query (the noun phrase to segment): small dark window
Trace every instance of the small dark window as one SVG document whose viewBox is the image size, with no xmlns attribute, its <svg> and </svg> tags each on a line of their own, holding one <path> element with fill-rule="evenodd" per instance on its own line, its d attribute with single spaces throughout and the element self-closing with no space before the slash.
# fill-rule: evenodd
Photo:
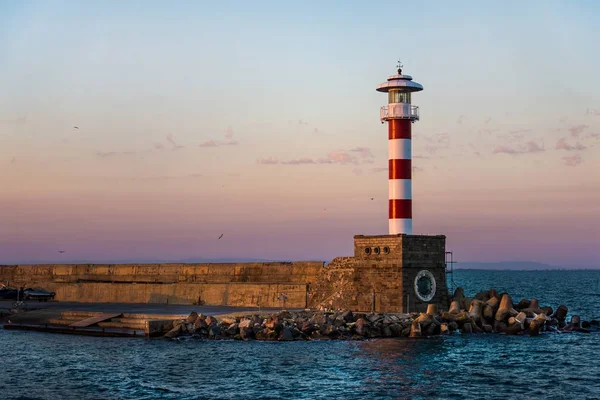
<svg viewBox="0 0 600 400">
<path fill-rule="evenodd" d="M 374 251 L 374 254 L 380 254 L 380 249 L 379 247 L 375 247 L 373 251 Z"/>
<path fill-rule="evenodd" d="M 383 248 L 384 255 L 385 254 L 389 254 L 390 252 L 390 248 L 386 246 Z"/>
<path fill-rule="evenodd" d="M 367 254 L 367 255 L 371 253 L 371 248 L 367 247 L 366 249 L 365 247 L 365 254 Z"/>
</svg>

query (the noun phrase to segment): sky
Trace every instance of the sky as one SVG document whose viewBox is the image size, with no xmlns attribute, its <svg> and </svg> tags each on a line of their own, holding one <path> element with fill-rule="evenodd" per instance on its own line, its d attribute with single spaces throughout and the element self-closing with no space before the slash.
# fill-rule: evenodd
<svg viewBox="0 0 600 400">
<path fill-rule="evenodd" d="M 287 2 L 23 1 L 0 3 L 0 264 L 34 261 L 141 259 L 164 260 L 235 257 L 293 260 L 325 260 L 353 254 L 353 234 L 387 234 L 388 225 L 387 126 L 379 122 L 379 110 L 388 97 L 374 89 L 394 73 L 397 59 L 425 90 L 413 95 L 412 102 L 420 107 L 421 120 L 413 124 L 413 233 L 447 235 L 447 247 L 458 261 L 536 261 L 564 267 L 600 267 L 600 61 L 599 3 L 591 1 L 469 2 Z"/>
</svg>

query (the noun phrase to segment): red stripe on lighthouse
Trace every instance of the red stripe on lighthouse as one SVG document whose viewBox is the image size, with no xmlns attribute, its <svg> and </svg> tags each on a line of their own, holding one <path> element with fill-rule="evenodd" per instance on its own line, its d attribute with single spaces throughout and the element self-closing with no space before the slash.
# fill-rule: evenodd
<svg viewBox="0 0 600 400">
<path fill-rule="evenodd" d="M 389 139 L 411 139 L 411 121 L 407 119 L 392 119 L 388 121 Z"/>
<path fill-rule="evenodd" d="M 412 200 L 408 199 L 389 199 L 389 219 L 408 219 L 412 218 Z"/>
<path fill-rule="evenodd" d="M 411 179 L 411 159 L 390 159 L 389 162 L 389 179 Z"/>
</svg>

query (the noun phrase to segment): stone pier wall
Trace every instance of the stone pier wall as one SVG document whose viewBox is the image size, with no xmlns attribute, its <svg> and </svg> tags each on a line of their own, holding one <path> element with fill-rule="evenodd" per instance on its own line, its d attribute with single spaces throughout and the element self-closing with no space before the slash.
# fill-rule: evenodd
<svg viewBox="0 0 600 400">
<path fill-rule="evenodd" d="M 324 262 L 303 262 L 242 263 L 214 264 L 120 264 L 26 265 L 0 266 L 0 282 L 16 287 L 39 287 L 56 292 L 56 300 L 63 301 L 106 303 L 120 302 L 127 303 L 167 303 L 241 306 L 282 307 L 281 293 L 286 293 L 286 307 L 295 308 L 306 308 L 307 291 L 323 267 Z"/>
</svg>

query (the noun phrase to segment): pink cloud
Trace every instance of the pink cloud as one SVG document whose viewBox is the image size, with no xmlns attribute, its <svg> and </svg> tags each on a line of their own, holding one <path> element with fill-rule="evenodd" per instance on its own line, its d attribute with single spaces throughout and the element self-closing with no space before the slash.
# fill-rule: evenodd
<svg viewBox="0 0 600 400">
<path fill-rule="evenodd" d="M 518 130 L 514 130 L 509 132 L 510 134 L 514 134 L 527 133 L 532 131 L 532 129 L 522 129 Z M 521 136 L 522 138 L 522 135 Z"/>
<path fill-rule="evenodd" d="M 586 115 L 600 116 L 600 109 L 589 109 L 589 107 L 586 111 Z"/>
<path fill-rule="evenodd" d="M 337 150 L 329 152 L 326 157 L 322 157 L 317 159 L 307 157 L 288 160 L 280 160 L 273 157 L 257 160 L 257 163 L 262 164 L 300 165 L 301 164 L 334 164 L 349 165 L 372 164 L 374 157 L 370 149 L 363 147 L 357 147 L 348 152 Z M 352 153 L 357 153 L 357 155 L 351 154 Z"/>
<path fill-rule="evenodd" d="M 587 147 L 578 142 L 573 146 L 571 145 L 566 142 L 566 138 L 562 138 L 558 140 L 556 144 L 555 149 L 562 150 L 570 151 L 574 150 L 579 151 L 586 149 Z"/>
<path fill-rule="evenodd" d="M 525 145 L 521 145 L 516 147 L 513 147 L 506 145 L 497 146 L 493 151 L 492 154 L 503 154 L 518 155 L 523 154 L 536 153 L 546 151 L 543 147 L 532 141 L 528 141 Z"/>
<path fill-rule="evenodd" d="M 371 169 L 371 172 L 375 173 L 384 172 L 389 170 L 389 167 L 376 167 Z"/>
<path fill-rule="evenodd" d="M 209 140 L 199 145 L 199 147 L 218 147 L 218 146 L 217 142 L 213 140 Z"/>
<path fill-rule="evenodd" d="M 372 158 L 374 157 L 370 149 L 365 147 L 359 147 L 352 149 L 349 151 L 359 153 L 360 157 L 365 158 Z"/>
<path fill-rule="evenodd" d="M 579 135 L 589 126 L 585 125 L 577 125 L 568 129 L 571 134 L 572 137 L 579 137 Z"/>
<path fill-rule="evenodd" d="M 287 161 L 280 162 L 282 163 L 280 164 L 288 165 L 292 165 L 311 164 L 315 164 L 315 162 L 313 159 L 309 158 L 301 158 L 299 159 L 294 159 Z"/>
<path fill-rule="evenodd" d="M 541 152 L 545 151 L 545 149 L 536 143 L 532 141 L 530 141 L 526 143 L 526 153 L 532 153 Z"/>
<path fill-rule="evenodd" d="M 102 158 L 103 158 L 109 157 L 117 155 L 117 153 L 113 151 L 109 152 L 102 152 L 98 151 L 100 152 L 96 152 L 96 155 Z"/>
<path fill-rule="evenodd" d="M 276 158 L 270 157 L 268 158 L 262 159 L 258 159 L 257 162 L 258 164 L 269 165 L 274 165 L 279 164 L 279 162 Z"/>
<path fill-rule="evenodd" d="M 575 155 L 571 156 L 561 157 L 565 165 L 570 166 L 576 166 L 582 163 L 582 159 L 580 155 Z"/>
<path fill-rule="evenodd" d="M 449 144 L 449 138 L 450 140 L 449 133 L 447 132 L 443 132 L 428 136 L 421 136 L 423 139 L 429 143 L 445 144 Z"/>
<path fill-rule="evenodd" d="M 424 151 L 428 153 L 434 155 L 437 151 L 451 148 L 450 147 L 450 137 L 448 132 L 444 132 L 436 134 L 429 136 L 425 136 L 421 137 L 428 143 L 424 148 Z"/>
<path fill-rule="evenodd" d="M 236 141 L 234 140 L 224 141 L 226 142 L 221 141 L 209 140 L 199 145 L 199 147 L 210 147 L 231 146 L 240 144 Z"/>
<path fill-rule="evenodd" d="M 363 174 L 363 170 L 359 168 L 355 168 L 351 171 L 356 175 L 361 175 Z"/>
<path fill-rule="evenodd" d="M 498 135 L 497 138 L 500 139 L 505 142 L 510 143 L 514 143 L 519 142 L 524 139 L 525 135 L 522 133 L 511 133 L 507 135 Z"/>
<path fill-rule="evenodd" d="M 95 153 L 98 157 L 105 158 L 123 155 L 133 155 L 137 153 L 133 151 L 128 151 L 116 152 L 114 151 L 106 152 L 99 151 Z"/>
<path fill-rule="evenodd" d="M 436 151 L 449 148 L 446 146 L 428 145 L 426 145 L 424 149 L 424 151 L 432 155 L 436 153 L 438 152 Z"/>
<path fill-rule="evenodd" d="M 343 164 L 357 164 L 357 158 L 354 156 L 348 153 L 340 151 L 333 151 L 328 154 L 326 158 L 319 159 L 319 163 L 324 164 L 336 164 L 334 163 Z"/>
<path fill-rule="evenodd" d="M 238 141 L 234 140 L 233 139 L 234 133 L 233 129 L 230 125 L 225 131 L 224 135 L 225 139 L 228 139 L 226 141 L 214 140 L 209 140 L 204 142 L 199 145 L 199 147 L 213 147 L 228 146 L 239 145 Z"/>
</svg>

